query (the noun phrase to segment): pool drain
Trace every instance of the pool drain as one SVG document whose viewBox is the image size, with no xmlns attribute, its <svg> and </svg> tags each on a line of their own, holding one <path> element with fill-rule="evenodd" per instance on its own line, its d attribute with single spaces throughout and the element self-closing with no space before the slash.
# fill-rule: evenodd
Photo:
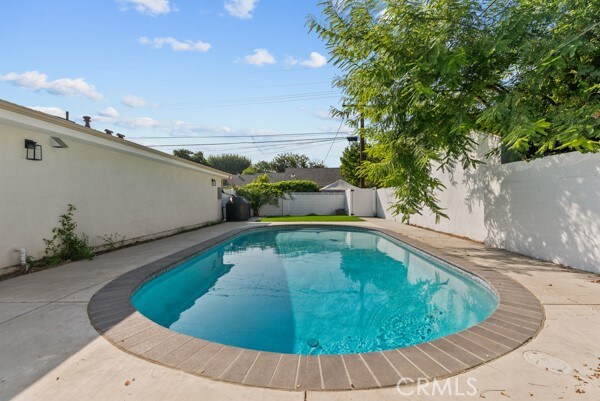
<svg viewBox="0 0 600 401">
<path fill-rule="evenodd" d="M 312 338 L 307 341 L 307 343 L 311 348 L 315 348 L 319 346 L 319 340 L 317 339 Z"/>
</svg>

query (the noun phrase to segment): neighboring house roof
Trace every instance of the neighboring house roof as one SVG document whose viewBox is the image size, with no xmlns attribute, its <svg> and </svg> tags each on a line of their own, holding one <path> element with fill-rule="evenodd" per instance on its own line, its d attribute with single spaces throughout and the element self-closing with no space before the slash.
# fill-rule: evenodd
<svg viewBox="0 0 600 401">
<path fill-rule="evenodd" d="M 6 101 L 0 99 L 0 121 L 4 121 L 12 125 L 22 126 L 43 131 L 60 137 L 78 140 L 130 154 L 173 164 L 214 175 L 221 178 L 229 178 L 231 174 L 181 158 L 123 139 L 115 137 L 94 129 L 88 128 L 73 121 L 51 115 Z"/>
<path fill-rule="evenodd" d="M 326 186 L 321 188 L 321 191 L 329 192 L 340 191 L 344 191 L 348 189 L 355 189 L 355 190 L 359 189 L 359 188 L 345 181 L 340 179 Z"/>
<path fill-rule="evenodd" d="M 316 182 L 319 187 L 323 187 L 341 179 L 341 168 L 288 168 L 282 173 L 267 173 L 271 182 L 276 182 L 292 180 L 307 180 Z M 256 174 L 254 175 L 237 175 L 228 180 L 228 184 L 231 186 L 239 186 L 251 183 L 258 177 L 265 174 Z"/>
<path fill-rule="evenodd" d="M 252 183 L 255 179 L 265 174 L 248 174 L 244 175 L 234 175 L 229 179 L 227 181 L 228 185 L 233 186 L 240 186 Z M 285 180 L 284 173 L 267 173 L 271 182 L 279 182 Z"/>
<path fill-rule="evenodd" d="M 342 178 L 341 173 L 341 168 L 289 168 L 285 170 L 286 180 L 291 180 L 295 179 L 304 180 L 308 180 L 316 182 L 319 187 L 325 186 Z"/>
</svg>

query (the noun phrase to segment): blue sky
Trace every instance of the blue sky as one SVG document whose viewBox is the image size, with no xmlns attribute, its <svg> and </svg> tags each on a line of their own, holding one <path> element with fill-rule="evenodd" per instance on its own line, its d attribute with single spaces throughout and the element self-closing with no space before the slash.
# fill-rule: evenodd
<svg viewBox="0 0 600 401">
<path fill-rule="evenodd" d="M 328 117 L 329 108 L 338 105 L 338 92 L 331 87 L 331 81 L 338 71 L 327 62 L 328 56 L 324 45 L 315 34 L 309 34 L 305 24 L 309 14 L 320 14 L 315 0 L 112 0 L 74 1 L 70 0 L 22 0 L 6 2 L 3 8 L 3 23 L 0 27 L 0 98 L 62 116 L 67 109 L 73 120 L 80 122 L 83 115 L 92 115 L 92 127 L 101 130 L 108 129 L 125 134 L 128 139 L 147 145 L 174 145 L 156 148 L 168 152 L 180 144 L 206 144 L 186 147 L 208 154 L 240 153 L 256 161 L 270 159 L 280 152 L 306 153 L 311 159 L 324 160 L 329 167 L 339 166 L 339 158 L 347 142 L 343 138 L 348 129 L 343 126 L 337 141 L 332 141 L 342 122 Z M 286 141 L 311 139 L 311 143 L 265 141 Z M 297 136 L 281 134 L 311 133 Z"/>
</svg>

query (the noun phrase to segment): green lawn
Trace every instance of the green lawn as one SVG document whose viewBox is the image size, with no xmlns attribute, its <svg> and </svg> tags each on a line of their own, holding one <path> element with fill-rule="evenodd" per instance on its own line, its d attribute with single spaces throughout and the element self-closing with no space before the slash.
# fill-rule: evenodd
<svg viewBox="0 0 600 401">
<path fill-rule="evenodd" d="M 355 216 L 336 215 L 332 216 L 309 215 L 307 216 L 292 216 L 270 217 L 264 217 L 259 220 L 262 222 L 360 222 L 365 220 Z"/>
</svg>

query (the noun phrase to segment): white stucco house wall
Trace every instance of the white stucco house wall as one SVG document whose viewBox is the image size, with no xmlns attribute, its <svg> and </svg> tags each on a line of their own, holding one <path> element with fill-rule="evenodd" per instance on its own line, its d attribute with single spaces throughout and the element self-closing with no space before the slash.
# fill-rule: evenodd
<svg viewBox="0 0 600 401">
<path fill-rule="evenodd" d="M 24 248 L 34 259 L 43 256 L 45 247 L 43 238 L 51 238 L 51 230 L 58 225 L 59 216 L 66 212 L 68 203 L 77 207 L 74 218 L 78 224 L 78 232 L 88 234 L 91 245 L 100 246 L 105 242 L 98 236 L 117 233 L 130 242 L 173 234 L 180 230 L 197 227 L 221 220 L 221 202 L 219 198 L 221 183 L 229 174 L 157 151 L 63 119 L 0 100 L 0 273 L 19 263 L 19 253 L 14 250 Z M 41 160 L 28 160 L 25 140 L 36 142 L 38 159 L 41 149 Z M 29 149 L 29 156 L 33 157 L 33 149 Z"/>
</svg>

